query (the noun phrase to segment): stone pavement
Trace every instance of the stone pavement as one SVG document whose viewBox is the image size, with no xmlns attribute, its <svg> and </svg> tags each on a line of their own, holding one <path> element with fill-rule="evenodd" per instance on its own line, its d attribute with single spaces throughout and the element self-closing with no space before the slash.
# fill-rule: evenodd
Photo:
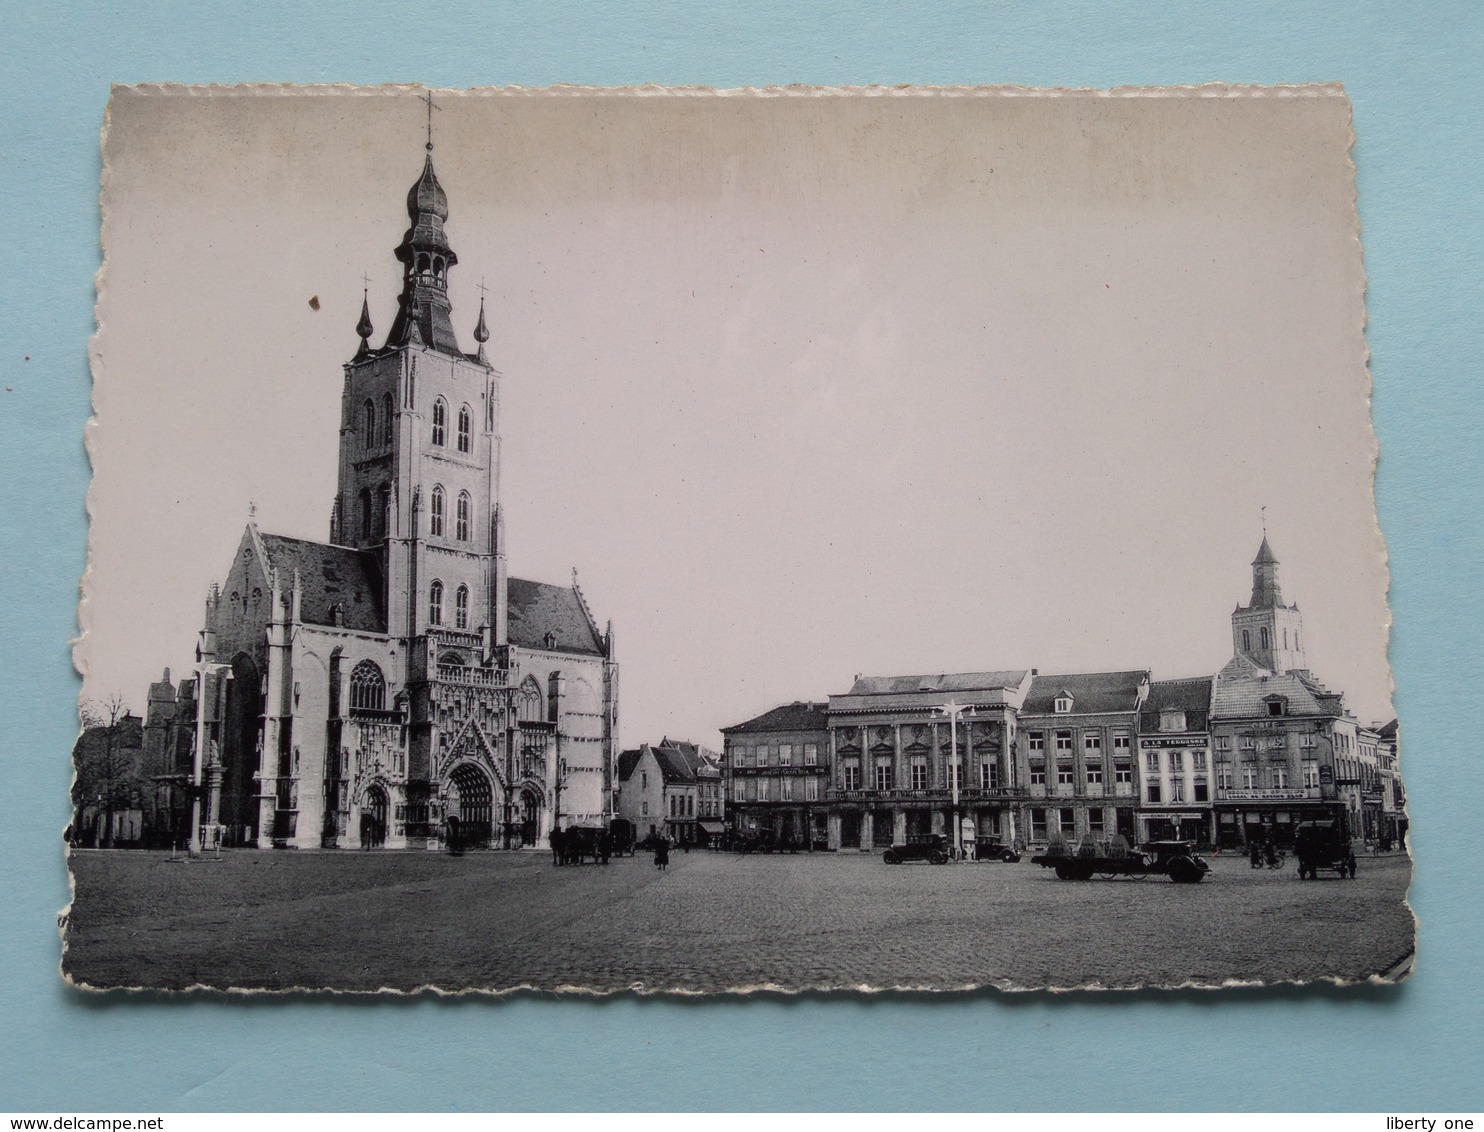
<svg viewBox="0 0 1484 1132">
<path fill-rule="evenodd" d="M 1063 882 L 1030 862 L 887 866 L 874 854 L 746 856 L 674 852 L 664 874 L 643 855 L 599 866 L 555 868 L 545 853 L 294 852 L 241 850 L 216 862 L 172 863 L 161 854 L 127 851 L 74 853 L 76 892 L 63 967 L 75 981 L 94 986 L 392 989 L 588 988 L 696 991 L 765 986 L 779 989 L 1133 986 L 1370 977 L 1392 968 L 1413 949 L 1413 921 L 1403 902 L 1412 864 L 1404 855 L 1361 859 L 1359 879 L 1299 882 L 1293 869 L 1254 872 L 1240 857 L 1215 858 L 1212 877 L 1200 885 L 1174 885 L 1163 879 Z"/>
</svg>

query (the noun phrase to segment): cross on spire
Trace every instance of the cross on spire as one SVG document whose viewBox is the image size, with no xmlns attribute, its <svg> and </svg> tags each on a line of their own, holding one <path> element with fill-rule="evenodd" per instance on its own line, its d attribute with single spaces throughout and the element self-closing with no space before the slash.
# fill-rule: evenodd
<svg viewBox="0 0 1484 1132">
<path fill-rule="evenodd" d="M 363 290 L 368 292 L 369 288 L 369 277 L 364 271 L 361 277 L 363 284 Z"/>
<path fill-rule="evenodd" d="M 1263 505 L 1260 510 L 1263 535 L 1265 539 L 1267 534 L 1266 519 L 1266 505 Z"/>
<path fill-rule="evenodd" d="M 430 154 L 433 150 L 432 133 L 432 113 L 435 108 L 441 111 L 441 107 L 437 107 L 433 101 L 431 90 L 425 88 L 425 94 L 421 97 L 427 104 L 427 134 L 426 149 Z"/>
<path fill-rule="evenodd" d="M 484 277 L 482 275 L 477 288 L 481 294 L 482 301 L 488 290 L 485 284 Z"/>
</svg>

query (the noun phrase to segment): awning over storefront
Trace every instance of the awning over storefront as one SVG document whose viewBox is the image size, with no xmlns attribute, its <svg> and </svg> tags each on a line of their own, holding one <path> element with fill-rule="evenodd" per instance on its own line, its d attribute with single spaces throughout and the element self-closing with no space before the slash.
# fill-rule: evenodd
<svg viewBox="0 0 1484 1132">
<path fill-rule="evenodd" d="M 725 831 L 724 823 L 719 822 L 702 820 L 697 823 L 701 829 L 709 835 L 714 836 L 721 836 Z"/>
</svg>

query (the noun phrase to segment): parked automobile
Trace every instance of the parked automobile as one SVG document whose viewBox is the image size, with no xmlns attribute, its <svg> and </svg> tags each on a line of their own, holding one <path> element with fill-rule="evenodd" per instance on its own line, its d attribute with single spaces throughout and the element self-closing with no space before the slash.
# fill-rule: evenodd
<svg viewBox="0 0 1484 1132">
<path fill-rule="evenodd" d="M 976 860 L 998 860 L 1007 863 L 1015 863 L 1021 860 L 1022 854 L 1012 845 L 997 837 L 982 838 L 976 842 Z"/>
<path fill-rule="evenodd" d="M 1154 841 L 1145 843 L 1139 850 L 1132 850 L 1120 835 L 1108 840 L 1086 837 L 1073 849 L 1062 839 L 1053 839 L 1044 853 L 1032 857 L 1032 863 L 1053 869 L 1059 880 L 1087 881 L 1096 875 L 1106 880 L 1120 875 L 1142 880 L 1151 875 L 1166 875 L 1175 883 L 1190 884 L 1199 883 L 1209 872 L 1210 864 L 1194 852 L 1193 842 L 1184 841 Z"/>
<path fill-rule="evenodd" d="M 1356 875 L 1356 859 L 1352 844 L 1342 823 L 1334 821 L 1310 821 L 1300 823 L 1295 827 L 1294 848 L 1298 861 L 1298 874 L 1300 879 L 1316 879 L 1320 869 L 1335 871 L 1339 877 L 1354 879 Z"/>
<path fill-rule="evenodd" d="M 950 848 L 944 835 L 940 834 L 929 834 L 908 837 L 905 842 L 894 844 L 883 853 L 883 860 L 888 864 L 900 864 L 908 861 L 925 860 L 932 864 L 940 865 L 946 863 L 950 856 Z"/>
</svg>

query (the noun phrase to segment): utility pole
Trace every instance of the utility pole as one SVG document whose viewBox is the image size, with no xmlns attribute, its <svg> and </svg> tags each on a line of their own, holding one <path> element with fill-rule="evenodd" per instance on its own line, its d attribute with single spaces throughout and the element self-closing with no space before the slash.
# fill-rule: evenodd
<svg viewBox="0 0 1484 1132">
<path fill-rule="evenodd" d="M 950 723 L 950 759 L 949 763 L 951 791 L 952 839 L 955 860 L 962 858 L 962 840 L 959 813 L 959 773 L 960 767 L 956 733 L 957 725 L 960 716 L 974 716 L 975 712 L 972 706 L 959 704 L 951 700 L 934 710 L 934 714 L 946 715 Z"/>
</svg>

